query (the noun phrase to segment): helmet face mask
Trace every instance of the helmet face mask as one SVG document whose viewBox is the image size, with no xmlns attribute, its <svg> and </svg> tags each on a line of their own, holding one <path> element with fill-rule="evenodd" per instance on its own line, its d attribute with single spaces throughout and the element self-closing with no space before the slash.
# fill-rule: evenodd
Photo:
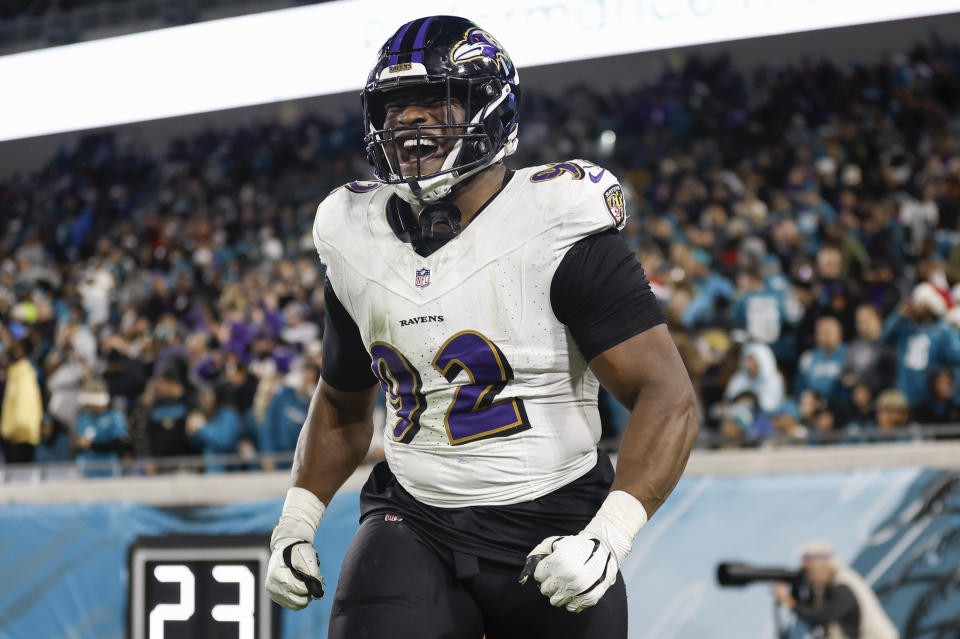
<svg viewBox="0 0 960 639">
<path fill-rule="evenodd" d="M 362 95 L 367 156 L 379 181 L 393 186 L 398 195 L 410 202 L 430 203 L 446 197 L 457 183 L 509 155 L 515 149 L 519 106 L 518 77 L 510 59 L 490 35 L 466 19 L 447 16 L 436 16 L 413 21 L 403 26 L 382 48 Z M 388 117 L 387 108 L 390 104 L 402 106 L 416 102 L 433 114 L 431 121 L 405 125 Z M 442 156 L 442 166 L 435 166 Z"/>
</svg>

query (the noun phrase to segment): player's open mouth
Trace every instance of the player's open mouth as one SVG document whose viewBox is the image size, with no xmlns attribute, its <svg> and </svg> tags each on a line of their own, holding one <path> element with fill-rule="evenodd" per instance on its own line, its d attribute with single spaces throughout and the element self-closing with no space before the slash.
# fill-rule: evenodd
<svg viewBox="0 0 960 639">
<path fill-rule="evenodd" d="M 398 151 L 400 163 L 402 167 L 410 166 L 416 170 L 417 161 L 419 156 L 421 167 L 428 161 L 443 157 L 444 154 L 441 145 L 434 140 L 422 138 L 416 138 L 404 139 L 398 142 Z"/>
</svg>

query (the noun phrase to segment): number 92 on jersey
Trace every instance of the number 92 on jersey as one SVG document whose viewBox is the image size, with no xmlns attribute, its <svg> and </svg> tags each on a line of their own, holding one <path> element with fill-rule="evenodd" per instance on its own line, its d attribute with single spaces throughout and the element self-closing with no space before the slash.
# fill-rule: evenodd
<svg viewBox="0 0 960 639">
<path fill-rule="evenodd" d="M 179 639 L 183 638 L 226 639 L 268 639 L 279 634 L 279 618 L 262 584 L 270 556 L 267 537 L 258 535 L 232 536 L 228 535 L 172 536 L 140 537 L 132 544 L 129 552 L 128 635 L 131 639 Z"/>
</svg>

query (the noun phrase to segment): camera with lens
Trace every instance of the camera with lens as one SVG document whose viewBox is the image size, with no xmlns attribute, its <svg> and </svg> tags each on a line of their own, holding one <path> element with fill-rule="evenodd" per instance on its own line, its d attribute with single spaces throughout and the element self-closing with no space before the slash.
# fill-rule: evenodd
<svg viewBox="0 0 960 639">
<path fill-rule="evenodd" d="M 728 587 L 741 586 L 756 582 L 786 582 L 798 587 L 804 580 L 804 570 L 789 569 L 777 567 L 760 567 L 745 563 L 723 562 L 717 566 L 717 580 L 720 586 Z"/>
</svg>

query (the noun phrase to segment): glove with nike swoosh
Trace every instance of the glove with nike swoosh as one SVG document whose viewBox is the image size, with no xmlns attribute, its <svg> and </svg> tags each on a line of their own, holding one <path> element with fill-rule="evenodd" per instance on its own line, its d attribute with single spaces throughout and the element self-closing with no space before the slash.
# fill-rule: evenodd
<svg viewBox="0 0 960 639">
<path fill-rule="evenodd" d="M 577 613 L 596 604 L 616 580 L 618 571 L 632 547 L 632 541 L 647 521 L 647 514 L 640 501 L 625 491 L 612 491 L 591 522 L 577 535 L 547 537 L 530 552 L 519 580 L 522 585 L 532 576 L 539 583 L 540 592 L 550 598 L 550 604 Z"/>
<path fill-rule="evenodd" d="M 317 553 L 313 545 L 316 529 L 325 509 L 324 505 L 311 491 L 294 486 L 288 490 L 280 519 L 271 536 L 270 546 L 272 553 L 268 564 L 265 587 L 271 599 L 280 605 L 292 610 L 299 610 L 307 606 L 312 599 L 320 599 L 324 594 L 323 580 L 319 573 Z"/>
</svg>

